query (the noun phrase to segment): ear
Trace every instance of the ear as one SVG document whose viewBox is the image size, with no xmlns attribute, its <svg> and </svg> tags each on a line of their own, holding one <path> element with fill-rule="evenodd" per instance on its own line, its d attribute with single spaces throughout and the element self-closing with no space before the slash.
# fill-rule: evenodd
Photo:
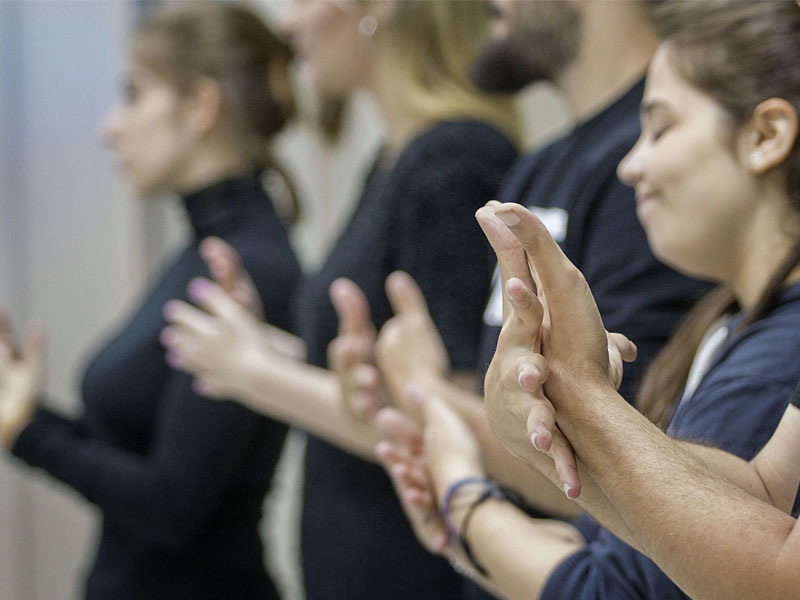
<svg viewBox="0 0 800 600">
<path fill-rule="evenodd" d="M 782 164 L 787 158 L 794 147 L 798 134 L 798 117 L 793 105 L 783 98 L 771 98 L 761 102 L 754 111 L 752 116 L 746 126 L 746 130 L 743 138 L 744 142 L 745 162 L 750 172 L 756 175 L 760 175 Z"/>
<path fill-rule="evenodd" d="M 209 77 L 200 77 L 193 85 L 191 90 L 186 99 L 186 107 L 188 120 L 196 132 L 201 135 L 208 133 L 219 121 L 222 107 L 222 90 L 219 82 Z"/>
</svg>

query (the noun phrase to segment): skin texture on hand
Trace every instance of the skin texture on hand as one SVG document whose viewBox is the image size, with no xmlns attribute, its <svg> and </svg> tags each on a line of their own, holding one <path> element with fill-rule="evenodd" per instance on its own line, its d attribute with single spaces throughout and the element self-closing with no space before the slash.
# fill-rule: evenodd
<svg viewBox="0 0 800 600">
<path fill-rule="evenodd" d="M 5 332 L 0 341 L 0 440 L 6 448 L 12 448 L 19 434 L 31 420 L 43 383 L 44 332 L 35 326 L 28 335 L 24 349 L 13 345 L 13 335 L 8 321 L 3 316 L 0 320 L 0 329 Z"/>
<path fill-rule="evenodd" d="M 374 363 L 375 330 L 371 320 L 368 302 L 361 289 L 349 279 L 339 278 L 332 283 L 329 292 L 332 303 L 336 311 L 339 321 L 337 337 L 330 343 L 327 350 L 328 366 L 337 376 L 341 390 L 341 401 L 344 409 L 359 421 L 370 422 L 386 402 L 381 377 Z"/>
<path fill-rule="evenodd" d="M 391 274 L 386 281 L 386 292 L 395 314 L 381 329 L 376 346 L 376 358 L 393 397 L 400 403 L 406 397 L 408 386 L 418 379 L 428 377 L 447 377 L 450 370 L 449 358 L 445 346 L 429 312 L 426 301 L 419 287 L 409 274 L 398 271 Z M 402 404 L 408 414 L 414 414 L 418 411 L 415 405 Z"/>
<path fill-rule="evenodd" d="M 213 278 L 237 302 L 260 320 L 264 319 L 264 309 L 258 292 L 251 278 L 241 263 L 241 259 L 237 251 L 225 241 L 217 237 L 208 237 L 201 242 L 199 250 L 201 256 L 206 263 Z"/>
<path fill-rule="evenodd" d="M 555 409 L 543 392 L 542 386 L 548 375 L 548 365 L 537 352 L 543 342 L 543 324 L 546 312 L 541 299 L 531 291 L 537 289 L 524 251 L 518 240 L 494 214 L 500 203 L 492 203 L 478 211 L 477 218 L 496 254 L 503 285 L 503 308 L 504 320 L 495 354 L 487 372 L 485 383 L 485 406 L 489 421 L 496 436 L 512 454 L 523 460 L 528 460 L 532 451 L 545 451 L 552 457 L 567 497 L 576 498 L 580 493 L 580 483 L 575 455 L 570 443 L 555 426 Z"/>
<path fill-rule="evenodd" d="M 189 295 L 203 310 L 181 301 L 172 301 L 165 305 L 165 316 L 171 325 L 162 332 L 161 340 L 168 350 L 167 360 L 171 366 L 196 375 L 195 383 L 199 392 L 212 397 L 242 396 L 244 391 L 241 387 L 246 380 L 246 374 L 251 365 L 276 366 L 274 362 L 287 359 L 277 353 L 269 353 L 270 344 L 256 318 L 232 298 L 228 293 L 215 283 L 201 278 L 190 282 Z"/>
</svg>

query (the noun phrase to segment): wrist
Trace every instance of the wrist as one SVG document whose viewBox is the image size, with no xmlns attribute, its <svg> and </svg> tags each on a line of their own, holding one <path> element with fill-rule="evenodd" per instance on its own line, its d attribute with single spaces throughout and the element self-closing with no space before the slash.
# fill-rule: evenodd
<svg viewBox="0 0 800 600">
<path fill-rule="evenodd" d="M 34 409 L 34 404 L 32 401 L 18 402 L 15 406 L 6 408 L 0 421 L 0 441 L 6 449 L 11 450 L 16 443 L 20 434 L 30 422 L 32 418 Z"/>
</svg>

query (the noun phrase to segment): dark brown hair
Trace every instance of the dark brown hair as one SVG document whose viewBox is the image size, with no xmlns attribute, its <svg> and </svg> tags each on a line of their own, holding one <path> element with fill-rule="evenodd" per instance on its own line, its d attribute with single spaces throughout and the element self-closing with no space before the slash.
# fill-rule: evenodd
<svg viewBox="0 0 800 600">
<path fill-rule="evenodd" d="M 292 210 L 288 220 L 293 223 L 297 216 L 297 201 L 292 183 L 268 151 L 268 142 L 284 126 L 294 113 L 294 103 L 288 71 L 291 54 L 290 49 L 267 26 L 258 14 L 242 4 L 204 1 L 175 3 L 146 17 L 134 33 L 131 49 L 134 56 L 173 85 L 180 93 L 188 93 L 199 78 L 208 77 L 219 83 L 223 98 L 223 110 L 234 126 L 255 167 L 277 171 L 286 181 L 286 186 L 292 193 Z"/>
<path fill-rule="evenodd" d="M 800 112 L 800 7 L 792 0 L 705 0 L 701 1 L 665 0 L 653 9 L 653 21 L 669 51 L 671 60 L 684 78 L 718 102 L 728 115 L 734 130 L 744 124 L 762 101 L 773 97 L 785 99 Z M 710 293 L 688 313 L 669 342 L 652 364 L 642 382 L 637 399 L 637 407 L 654 422 L 663 427 L 667 424 L 678 395 L 686 380 L 694 356 L 707 330 L 722 315 L 738 306 L 731 290 L 721 286 Z M 771 277 L 754 306 L 750 308 L 741 325 L 740 330 L 761 318 L 775 306 L 788 276 L 800 259 L 800 240 L 798 240 Z M 800 211 L 800 150 L 796 140 L 794 147 L 779 169 L 785 177 L 787 195 L 795 208 Z"/>
</svg>

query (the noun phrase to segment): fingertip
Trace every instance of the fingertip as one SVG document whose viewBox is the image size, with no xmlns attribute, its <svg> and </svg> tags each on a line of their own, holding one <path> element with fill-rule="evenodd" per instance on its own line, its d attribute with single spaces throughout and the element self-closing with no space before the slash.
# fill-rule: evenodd
<svg viewBox="0 0 800 600">
<path fill-rule="evenodd" d="M 165 357 L 165 361 L 171 368 L 176 369 L 180 368 L 183 364 L 183 358 L 177 351 L 171 350 L 166 353 Z"/>
<path fill-rule="evenodd" d="M 164 346 L 168 348 L 175 344 L 177 341 L 178 336 L 177 332 L 174 327 L 168 326 L 163 328 L 159 336 L 160 343 Z"/>
<path fill-rule="evenodd" d="M 538 368 L 532 365 L 525 365 L 518 375 L 518 381 L 522 389 L 529 392 L 536 392 L 541 384 L 541 374 Z"/>
<path fill-rule="evenodd" d="M 199 277 L 191 280 L 187 288 L 189 297 L 193 300 L 203 302 L 207 297 L 211 288 L 209 280 Z"/>
<path fill-rule="evenodd" d="M 162 310 L 162 314 L 166 321 L 173 321 L 177 315 L 179 310 L 179 306 L 178 301 L 170 300 L 163 306 Z"/>
</svg>

